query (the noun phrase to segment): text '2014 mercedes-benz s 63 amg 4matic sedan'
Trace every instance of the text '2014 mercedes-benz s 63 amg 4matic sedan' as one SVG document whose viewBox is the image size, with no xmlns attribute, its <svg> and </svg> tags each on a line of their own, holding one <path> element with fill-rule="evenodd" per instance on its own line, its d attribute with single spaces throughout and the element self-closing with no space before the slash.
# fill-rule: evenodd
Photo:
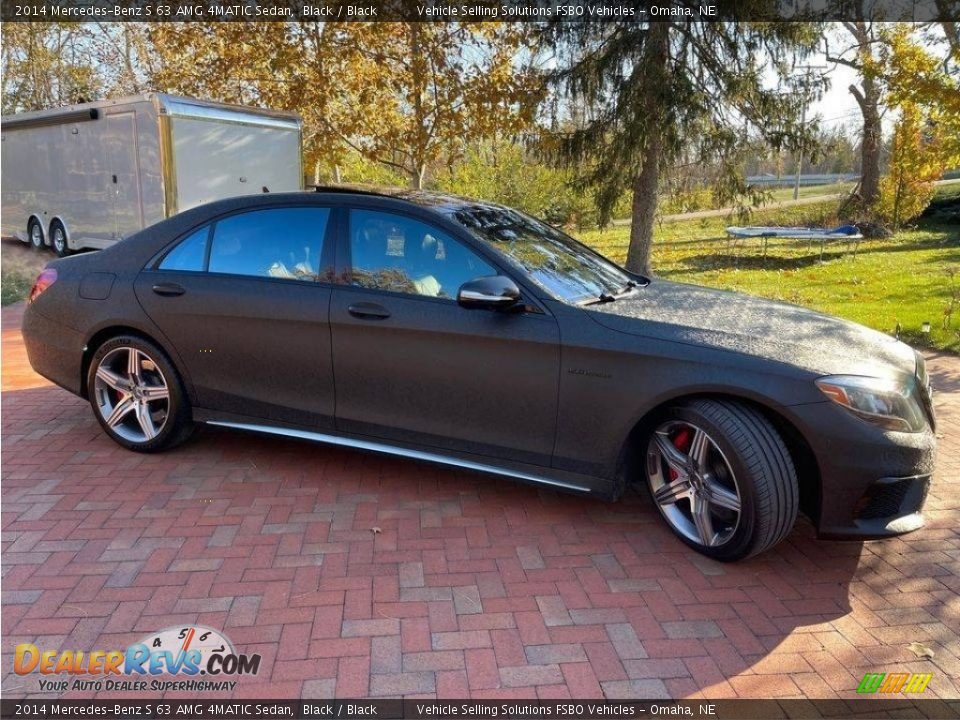
<svg viewBox="0 0 960 720">
<path fill-rule="evenodd" d="M 761 552 L 786 537 L 802 510 L 825 538 L 877 538 L 917 529 L 933 470 L 935 417 L 923 358 L 902 342 L 855 324 L 786 304 L 631 274 L 561 232 L 520 212 L 494 204 L 423 192 L 384 194 L 330 189 L 313 193 L 271 194 L 225 200 L 182 212 L 100 252 L 52 261 L 36 280 L 22 329 L 33 369 L 88 401 L 105 433 L 130 450 L 152 452 L 176 446 L 199 423 L 312 440 L 452 465 L 613 500 L 634 483 L 644 483 L 664 520 L 681 540 L 705 555 L 730 561 Z"/>
</svg>

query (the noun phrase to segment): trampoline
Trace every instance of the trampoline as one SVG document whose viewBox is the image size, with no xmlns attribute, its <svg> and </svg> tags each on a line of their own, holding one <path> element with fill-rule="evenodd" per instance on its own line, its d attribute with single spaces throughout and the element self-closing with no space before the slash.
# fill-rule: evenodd
<svg viewBox="0 0 960 720">
<path fill-rule="evenodd" d="M 761 238 L 763 242 L 763 257 L 766 257 L 769 239 L 774 238 L 780 238 L 806 241 L 808 245 L 815 241 L 820 243 L 820 258 L 822 262 L 825 243 L 840 240 L 854 243 L 854 256 L 863 236 L 857 227 L 853 225 L 843 225 L 832 229 L 823 228 L 795 227 L 730 226 L 726 228 L 728 242 L 737 243 L 752 238 Z"/>
</svg>

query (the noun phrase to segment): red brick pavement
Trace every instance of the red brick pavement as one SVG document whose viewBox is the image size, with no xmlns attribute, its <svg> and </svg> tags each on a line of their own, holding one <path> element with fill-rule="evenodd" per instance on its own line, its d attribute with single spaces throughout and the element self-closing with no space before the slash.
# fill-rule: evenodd
<svg viewBox="0 0 960 720">
<path fill-rule="evenodd" d="M 37 677 L 12 674 L 12 650 L 16 643 L 85 650 L 121 648 L 159 629 L 196 623 L 223 629 L 241 651 L 262 654 L 261 673 L 238 681 L 236 697 L 422 696 L 494 698 L 527 697 L 850 697 L 864 671 L 933 671 L 928 695 L 960 696 L 960 530 L 960 360 L 947 355 L 930 358 L 941 422 L 941 453 L 924 531 L 878 543 L 818 543 L 805 520 L 777 549 L 751 561 L 728 566 L 700 558 L 671 537 L 640 495 L 614 505 L 536 489 L 481 475 L 337 448 L 209 429 L 178 450 L 153 457 L 126 452 L 104 437 L 86 404 L 34 375 L 27 365 L 18 330 L 23 306 L 3 308 L 2 431 L 2 689 L 5 696 L 39 695 Z M 933 659 L 918 659 L 907 647 L 916 640 L 933 649 Z"/>
</svg>

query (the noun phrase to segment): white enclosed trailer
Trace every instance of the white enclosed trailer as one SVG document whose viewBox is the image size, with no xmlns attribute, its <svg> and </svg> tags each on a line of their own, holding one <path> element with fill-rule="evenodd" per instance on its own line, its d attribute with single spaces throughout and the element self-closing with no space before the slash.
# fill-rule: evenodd
<svg viewBox="0 0 960 720">
<path fill-rule="evenodd" d="M 188 208 L 230 196 L 302 189 L 301 122 L 295 114 L 153 94 L 19 114 L 3 118 L 0 126 L 2 169 L 2 236 L 18 238 L 39 247 L 50 244 L 60 256 L 81 248 L 104 248 L 147 226 Z"/>
</svg>

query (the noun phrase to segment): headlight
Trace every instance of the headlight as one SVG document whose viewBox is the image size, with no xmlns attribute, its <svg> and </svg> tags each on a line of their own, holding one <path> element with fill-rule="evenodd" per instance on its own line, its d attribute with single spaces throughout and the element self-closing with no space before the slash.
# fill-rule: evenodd
<svg viewBox="0 0 960 720">
<path fill-rule="evenodd" d="M 911 378 L 907 383 L 874 377 L 841 375 L 824 377 L 815 381 L 820 390 L 830 399 L 864 420 L 888 430 L 904 432 L 922 432 L 926 425 L 926 420 L 918 397 L 916 380 Z"/>
</svg>

